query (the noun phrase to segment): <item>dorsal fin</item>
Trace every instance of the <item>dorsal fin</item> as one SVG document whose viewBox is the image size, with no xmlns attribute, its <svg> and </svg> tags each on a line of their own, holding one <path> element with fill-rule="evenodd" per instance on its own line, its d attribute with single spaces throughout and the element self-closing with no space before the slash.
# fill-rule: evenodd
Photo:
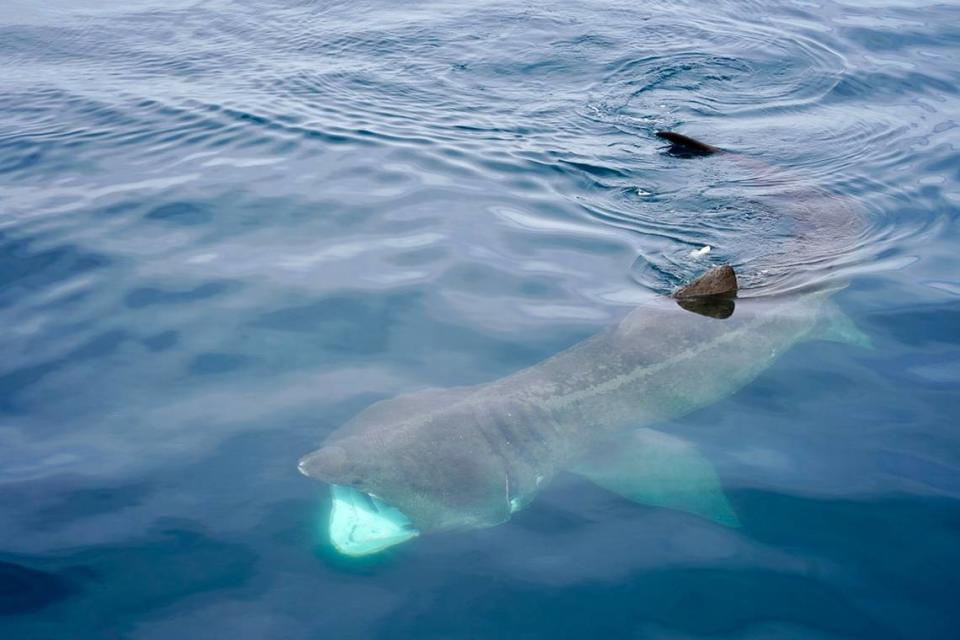
<svg viewBox="0 0 960 640">
<path fill-rule="evenodd" d="M 735 271 L 728 264 L 711 269 L 688 284 L 675 291 L 672 296 L 682 308 L 695 313 L 719 319 L 725 319 L 731 316 L 735 307 L 734 298 L 738 290 L 738 284 Z"/>
<path fill-rule="evenodd" d="M 657 131 L 656 136 L 671 143 L 669 151 L 671 154 L 683 156 L 703 156 L 710 155 L 723 151 L 718 148 L 699 141 L 690 137 L 670 131 Z"/>
<path fill-rule="evenodd" d="M 737 293 L 738 287 L 736 273 L 730 265 L 723 265 L 711 269 L 694 280 L 676 291 L 672 296 L 677 299 L 696 298 L 710 296 L 731 296 Z"/>
</svg>

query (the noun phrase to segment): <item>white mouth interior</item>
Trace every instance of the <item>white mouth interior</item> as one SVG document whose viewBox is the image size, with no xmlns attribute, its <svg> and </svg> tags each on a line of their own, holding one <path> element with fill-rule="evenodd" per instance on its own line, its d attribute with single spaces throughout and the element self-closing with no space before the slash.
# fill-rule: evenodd
<svg viewBox="0 0 960 640">
<path fill-rule="evenodd" d="M 332 505 L 329 526 L 330 539 L 337 551 L 350 556 L 362 556 L 378 552 L 418 536 L 419 532 L 402 512 L 375 497 L 352 488 L 340 485 L 331 485 Z"/>
</svg>

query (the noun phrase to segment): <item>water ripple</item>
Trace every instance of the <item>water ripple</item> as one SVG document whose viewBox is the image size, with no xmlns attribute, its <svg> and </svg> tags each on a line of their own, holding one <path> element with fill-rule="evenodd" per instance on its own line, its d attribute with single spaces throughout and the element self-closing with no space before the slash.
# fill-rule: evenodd
<svg viewBox="0 0 960 640">
<path fill-rule="evenodd" d="M 952 637 L 955 581 L 922 567 L 954 567 L 957 484 L 957 221 L 960 210 L 959 10 L 948 3 L 727 1 L 534 3 L 269 0 L 4 0 L 0 28 L 0 460 L 0 635 L 7 637 L 186 637 L 198 633 L 267 637 L 450 635 L 468 627 L 492 638 L 518 634 L 497 624 L 521 618 L 527 635 L 581 635 L 601 617 L 615 636 L 751 635 Z M 292 461 L 372 400 L 419 388 L 487 382 L 538 362 L 613 323 L 637 303 L 725 262 L 735 264 L 749 296 L 771 295 L 814 284 L 850 284 L 837 299 L 879 346 L 870 353 L 814 343 L 793 351 L 754 383 L 717 407 L 669 425 L 714 460 L 745 525 L 729 532 L 675 513 L 636 507 L 569 478 L 503 528 L 435 540 L 359 569 L 311 552 L 315 490 L 298 476 Z M 670 127 L 735 153 L 706 158 L 671 157 L 654 132 Z M 500 616 L 504 591 L 520 603 L 520 616 Z M 451 622 L 434 606 L 440 593 L 461 617 Z M 685 601 L 709 604 L 689 617 Z M 639 601 L 645 626 L 631 626 Z"/>
</svg>

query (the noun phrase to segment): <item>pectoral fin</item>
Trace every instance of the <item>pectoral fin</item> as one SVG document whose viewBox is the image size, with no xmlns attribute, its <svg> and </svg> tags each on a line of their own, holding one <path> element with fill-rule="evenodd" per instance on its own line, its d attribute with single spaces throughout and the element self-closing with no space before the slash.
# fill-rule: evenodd
<svg viewBox="0 0 960 640">
<path fill-rule="evenodd" d="M 721 488 L 719 479 L 713 467 L 693 445 L 681 439 L 648 429 L 640 429 L 601 446 L 580 463 L 573 471 L 591 480 L 600 486 L 638 503 L 684 511 L 730 527 L 739 527 L 739 521 Z"/>
</svg>

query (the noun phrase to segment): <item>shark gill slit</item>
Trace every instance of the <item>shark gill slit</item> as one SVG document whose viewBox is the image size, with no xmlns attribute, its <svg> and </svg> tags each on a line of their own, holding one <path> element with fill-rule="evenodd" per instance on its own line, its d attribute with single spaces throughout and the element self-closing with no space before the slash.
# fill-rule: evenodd
<svg viewBox="0 0 960 640">
<path fill-rule="evenodd" d="M 504 408 L 500 408 L 497 412 L 500 415 L 495 418 L 495 423 L 505 437 L 509 437 L 512 447 L 521 463 L 539 472 L 550 457 L 550 453 L 547 449 L 550 438 L 537 427 L 546 423 L 546 414 L 537 403 L 524 402 L 520 400 L 510 400 Z"/>
<path fill-rule="evenodd" d="M 500 461 L 506 478 L 505 481 L 508 487 L 510 484 L 509 477 L 512 473 L 512 461 L 507 453 L 503 448 L 496 438 L 495 438 L 483 428 L 476 428 L 482 438 L 486 443 L 488 448 L 495 457 Z M 507 502 L 509 507 L 509 495 L 507 495 Z M 505 438 L 502 442 L 508 442 Z"/>
</svg>

